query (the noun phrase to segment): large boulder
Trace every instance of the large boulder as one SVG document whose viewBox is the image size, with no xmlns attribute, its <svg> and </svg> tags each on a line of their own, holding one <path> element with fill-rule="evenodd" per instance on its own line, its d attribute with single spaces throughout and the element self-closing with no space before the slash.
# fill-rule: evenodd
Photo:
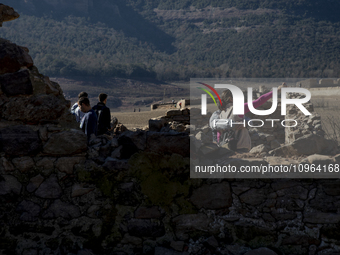
<svg viewBox="0 0 340 255">
<path fill-rule="evenodd" d="M 37 131 L 33 131 L 30 127 L 26 126 L 10 126 L 0 130 L 0 151 L 2 151 L 9 155 L 13 156 L 17 156 L 34 154 L 40 151 L 42 147 L 42 143 L 40 139 Z"/>
<path fill-rule="evenodd" d="M 28 171 L 34 169 L 35 165 L 35 164 L 32 158 L 28 156 L 23 156 L 25 157 L 18 157 L 13 159 L 12 162 L 17 169 L 21 172 L 23 173 Z"/>
<path fill-rule="evenodd" d="M 2 39 L 0 39 L 0 74 L 11 73 L 13 73 L 19 71 L 21 67 L 29 67 L 33 66 L 33 60 L 25 49 L 25 48 L 19 46 L 6 40 Z M 0 24 L 2 23 L 0 20 Z"/>
<path fill-rule="evenodd" d="M 232 197 L 230 188 L 229 183 L 225 182 L 221 182 L 223 183 L 218 183 L 209 185 L 205 185 L 193 191 L 193 194 L 190 199 L 192 203 L 198 207 L 199 209 L 203 208 L 208 209 L 214 209 L 214 210 L 223 208 L 230 207 L 232 203 Z"/>
<path fill-rule="evenodd" d="M 60 155 L 70 155 L 79 153 L 84 152 L 87 150 L 87 137 L 82 131 L 78 130 L 71 129 L 71 130 L 53 134 L 49 139 L 45 145 L 43 149 L 43 152 L 47 154 L 55 156 Z"/>
<path fill-rule="evenodd" d="M 23 95 L 31 95 L 33 92 L 33 87 L 30 79 L 30 75 L 28 70 L 22 70 L 17 72 L 5 74 L 0 76 L 0 82 L 2 91 L 8 96 Z"/>
<path fill-rule="evenodd" d="M 39 73 L 38 69 L 34 66 L 29 69 L 30 79 L 32 83 L 33 87 L 33 93 L 34 95 L 45 94 L 52 94 L 59 97 L 61 99 L 65 100 L 64 96 L 63 98 L 63 93 L 58 83 L 50 81 L 48 77 L 43 75 Z"/>
<path fill-rule="evenodd" d="M 13 193 L 14 194 L 19 195 L 21 191 L 22 186 L 20 182 L 17 179 L 17 178 L 11 175 L 3 175 L 1 176 L 0 177 L 0 195 L 5 195 Z"/>
<path fill-rule="evenodd" d="M 240 199 L 243 203 L 248 204 L 254 206 L 260 205 L 261 204 L 266 200 L 268 193 L 266 190 L 262 189 L 257 189 L 253 188 L 249 190 L 240 195 Z"/>
<path fill-rule="evenodd" d="M 153 118 L 149 119 L 149 131 L 153 131 L 157 132 L 161 130 L 168 122 L 168 120 L 166 118 L 162 117 L 156 117 L 158 118 Z"/>
<path fill-rule="evenodd" d="M 56 162 L 56 167 L 58 170 L 67 174 L 72 174 L 74 169 L 74 166 L 75 164 L 84 163 L 86 159 L 85 157 L 60 157 Z"/>
<path fill-rule="evenodd" d="M 206 232 L 211 229 L 209 225 L 214 221 L 211 219 L 206 215 L 202 213 L 198 213 L 200 214 L 188 214 L 180 215 L 176 217 L 172 220 L 172 222 L 175 227 L 175 233 L 176 237 L 180 240 L 185 240 L 189 239 L 190 235 L 194 233 L 195 232 L 202 232 L 202 233 Z"/>
<path fill-rule="evenodd" d="M 44 179 L 44 177 L 43 176 L 39 174 L 40 175 L 35 176 L 32 178 L 30 180 L 26 188 L 29 193 L 33 192 L 38 189 L 41 184 L 43 183 Z"/>
<path fill-rule="evenodd" d="M 138 150 L 145 150 L 146 146 L 146 132 L 140 131 L 132 132 L 134 131 L 126 131 L 120 135 L 118 139 L 118 143 L 121 145 L 125 144 L 123 143 L 128 143 L 128 141 L 134 144 Z"/>
<path fill-rule="evenodd" d="M 147 143 L 146 150 L 162 154 L 171 154 L 176 153 L 181 155 L 185 157 L 189 157 L 190 153 L 190 140 L 188 134 L 181 133 L 161 132 L 148 132 L 147 135 Z"/>
<path fill-rule="evenodd" d="M 1 27 L 3 22 L 11 21 L 16 19 L 19 18 L 19 14 L 11 7 L 3 4 L 0 4 L 0 27 Z"/>
<path fill-rule="evenodd" d="M 3 106 L 3 118 L 10 121 L 16 121 L 14 120 L 23 121 L 32 124 L 36 124 L 41 123 L 45 121 L 52 121 L 56 120 L 66 111 L 68 111 L 67 102 L 53 95 L 41 95 L 39 96 L 34 96 L 27 98 L 23 97 L 15 98 L 11 98 L 10 101 Z"/>
<path fill-rule="evenodd" d="M 50 206 L 41 216 L 45 219 L 51 219 L 61 217 L 67 219 L 72 219 L 80 217 L 81 215 L 80 209 L 77 206 L 60 201 L 62 200 L 56 199 Z"/>
<path fill-rule="evenodd" d="M 17 206 L 16 211 L 20 213 L 21 213 L 20 220 L 25 221 L 32 222 L 37 221 L 41 210 L 41 207 L 37 204 L 31 201 L 25 200 L 24 200 Z"/>
<path fill-rule="evenodd" d="M 57 177 L 54 175 L 52 175 L 42 183 L 40 185 L 38 189 L 36 190 L 35 195 L 41 198 L 47 198 L 52 199 L 59 198 L 62 194 L 62 189 L 59 184 L 58 181 Z"/>
</svg>

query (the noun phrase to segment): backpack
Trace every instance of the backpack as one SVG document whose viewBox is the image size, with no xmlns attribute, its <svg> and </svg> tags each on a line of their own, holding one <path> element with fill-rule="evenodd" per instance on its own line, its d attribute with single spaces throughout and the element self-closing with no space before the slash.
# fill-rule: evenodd
<svg viewBox="0 0 340 255">
<path fill-rule="evenodd" d="M 98 130 L 99 132 L 102 128 L 103 119 L 101 118 L 103 118 L 102 115 L 102 111 L 106 108 L 108 108 L 105 105 L 101 106 L 96 105 L 96 107 L 94 107 L 94 111 L 96 112 L 97 118 Z"/>
</svg>

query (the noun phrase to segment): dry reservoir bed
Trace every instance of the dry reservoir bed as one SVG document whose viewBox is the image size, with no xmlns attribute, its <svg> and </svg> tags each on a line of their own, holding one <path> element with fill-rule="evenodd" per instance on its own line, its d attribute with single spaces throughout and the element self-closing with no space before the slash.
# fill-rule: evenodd
<svg viewBox="0 0 340 255">
<path fill-rule="evenodd" d="M 161 116 L 164 116 L 166 112 L 165 110 L 158 110 L 160 111 L 155 110 L 157 111 L 153 111 L 133 112 L 116 112 L 112 111 L 110 115 L 117 117 L 119 122 L 126 126 L 128 129 L 135 128 L 141 128 L 147 126 L 148 124 L 149 119 Z"/>
</svg>

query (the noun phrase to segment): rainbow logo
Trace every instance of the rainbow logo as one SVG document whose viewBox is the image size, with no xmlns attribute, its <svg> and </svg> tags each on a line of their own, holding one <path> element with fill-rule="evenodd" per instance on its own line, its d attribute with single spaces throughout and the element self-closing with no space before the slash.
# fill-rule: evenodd
<svg viewBox="0 0 340 255">
<path fill-rule="evenodd" d="M 221 105 L 222 107 L 222 102 L 220 98 L 220 97 L 215 89 L 209 85 L 201 82 L 198 82 L 198 83 L 203 85 L 205 86 L 214 92 L 217 97 L 218 98 Z M 210 95 L 210 96 L 213 100 L 216 106 L 217 106 L 217 104 L 215 99 L 213 95 L 206 89 L 199 87 L 197 87 L 197 88 L 202 90 L 206 92 L 206 93 Z"/>
</svg>

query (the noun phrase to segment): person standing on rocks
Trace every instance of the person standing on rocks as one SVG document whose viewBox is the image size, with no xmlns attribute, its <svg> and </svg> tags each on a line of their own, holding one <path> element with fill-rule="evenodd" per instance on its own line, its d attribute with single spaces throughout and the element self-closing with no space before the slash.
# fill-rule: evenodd
<svg viewBox="0 0 340 255">
<path fill-rule="evenodd" d="M 99 101 L 92 109 L 96 112 L 98 120 L 98 135 L 106 134 L 107 132 L 112 130 L 110 122 L 111 122 L 111 116 L 110 109 L 106 106 L 108 94 L 101 93 L 98 97 Z"/>
<path fill-rule="evenodd" d="M 80 127 L 84 132 L 87 136 L 88 142 L 90 139 L 92 134 L 97 135 L 97 128 L 98 130 L 97 123 L 97 116 L 94 110 L 91 108 L 89 99 L 86 97 L 81 97 L 78 101 L 78 106 L 80 110 L 84 113 L 84 116 L 81 121 L 80 126 Z"/>
<path fill-rule="evenodd" d="M 85 114 L 86 113 L 84 113 L 80 110 L 78 106 L 78 102 L 76 102 L 71 108 L 71 113 L 76 116 L 76 120 L 79 124 L 80 123 Z M 84 97 L 88 98 L 88 94 L 85 92 L 80 92 L 78 95 L 78 100 L 83 97 Z"/>
</svg>

